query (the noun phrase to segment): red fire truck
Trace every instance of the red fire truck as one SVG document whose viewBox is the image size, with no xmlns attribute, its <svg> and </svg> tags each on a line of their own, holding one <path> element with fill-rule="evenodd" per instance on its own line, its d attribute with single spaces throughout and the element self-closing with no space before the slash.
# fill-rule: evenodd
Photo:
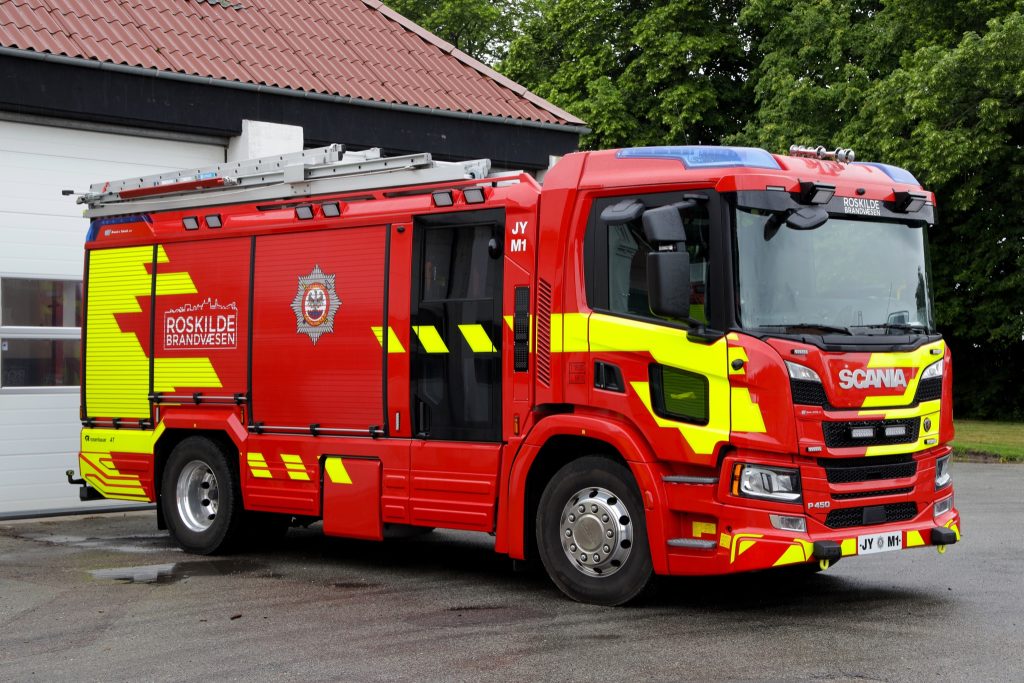
<svg viewBox="0 0 1024 683">
<path fill-rule="evenodd" d="M 156 502 L 159 522 L 187 552 L 219 553 L 256 530 L 261 537 L 319 519 L 326 535 L 381 540 L 391 528 L 458 528 L 494 534 L 496 553 L 541 560 L 554 583 L 574 600 L 616 605 L 634 598 L 654 575 L 720 574 L 799 564 L 813 571 L 850 556 L 956 543 L 960 532 L 948 467 L 953 434 L 950 353 L 934 326 L 926 231 L 934 222 L 934 199 L 906 169 L 853 161 L 853 152 L 793 147 L 786 156 L 751 148 L 687 146 L 624 149 L 568 154 L 549 171 L 542 186 L 525 173 L 490 174 L 488 162 L 441 163 L 424 154 L 389 157 L 332 146 L 289 155 L 96 185 L 78 201 L 88 204 L 80 478 L 81 496 Z"/>
</svg>

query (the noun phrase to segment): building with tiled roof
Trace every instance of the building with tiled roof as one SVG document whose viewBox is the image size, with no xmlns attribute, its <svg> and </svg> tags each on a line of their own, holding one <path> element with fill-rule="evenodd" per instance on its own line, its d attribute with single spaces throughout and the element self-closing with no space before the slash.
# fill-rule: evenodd
<svg viewBox="0 0 1024 683">
<path fill-rule="evenodd" d="M 490 69 L 375 0 L 4 0 L 0 5 L 0 63 L 6 87 L 0 89 L 0 109 L 172 129 L 191 134 L 236 135 L 242 118 L 302 125 L 309 144 L 344 142 L 355 147 L 381 146 L 404 151 L 428 151 L 449 157 L 486 156 L 502 166 L 543 167 L 548 156 L 575 148 L 583 122 Z"/>
<path fill-rule="evenodd" d="M 62 196 L 61 190 L 83 191 L 93 182 L 213 164 L 262 153 L 341 143 L 350 149 L 381 147 L 386 155 L 425 151 L 444 161 L 488 157 L 495 168 L 543 171 L 551 158 L 576 149 L 583 122 L 485 66 L 374 0 L 0 0 L 0 517 L 77 508 L 77 490 L 63 482 L 64 471 L 77 466 L 82 249 L 86 225 L 72 196 Z"/>
</svg>

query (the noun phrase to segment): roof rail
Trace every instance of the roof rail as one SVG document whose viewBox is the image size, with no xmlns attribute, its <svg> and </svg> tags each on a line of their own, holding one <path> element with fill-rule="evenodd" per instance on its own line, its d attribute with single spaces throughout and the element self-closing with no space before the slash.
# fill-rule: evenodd
<svg viewBox="0 0 1024 683">
<path fill-rule="evenodd" d="M 220 204 L 295 198 L 318 194 L 380 189 L 400 186 L 486 178 L 490 170 L 490 161 L 485 159 L 461 162 L 435 162 L 428 152 L 383 158 L 378 148 L 346 153 L 342 145 L 334 145 L 287 154 L 107 182 L 90 185 L 90 192 L 79 197 L 76 202 L 89 205 L 84 214 L 89 218 L 180 209 Z"/>
</svg>

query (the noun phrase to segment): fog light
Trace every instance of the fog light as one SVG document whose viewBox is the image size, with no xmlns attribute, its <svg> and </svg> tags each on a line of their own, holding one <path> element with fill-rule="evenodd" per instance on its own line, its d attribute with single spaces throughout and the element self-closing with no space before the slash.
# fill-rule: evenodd
<svg viewBox="0 0 1024 683">
<path fill-rule="evenodd" d="M 875 434 L 873 428 L 869 427 L 865 428 L 851 428 L 851 437 L 855 439 L 868 439 L 873 438 Z"/>
<path fill-rule="evenodd" d="M 793 532 L 806 533 L 806 519 L 802 517 L 771 514 L 769 516 L 772 526 L 777 529 L 784 531 L 789 531 Z"/>
<path fill-rule="evenodd" d="M 949 512 L 953 506 L 953 497 L 952 495 L 934 503 L 933 508 L 933 517 L 937 518 Z"/>
<path fill-rule="evenodd" d="M 898 425 L 896 426 L 889 426 L 885 427 L 885 437 L 897 437 L 906 435 L 906 425 Z"/>
</svg>

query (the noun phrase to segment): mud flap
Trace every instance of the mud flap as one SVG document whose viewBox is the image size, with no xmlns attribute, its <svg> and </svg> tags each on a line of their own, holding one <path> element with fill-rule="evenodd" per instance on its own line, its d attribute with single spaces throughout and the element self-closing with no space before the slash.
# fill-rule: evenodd
<svg viewBox="0 0 1024 683">
<path fill-rule="evenodd" d="M 377 540 L 383 539 L 383 528 L 381 512 L 381 462 L 376 459 L 329 456 L 323 460 L 323 531 L 325 535 Z"/>
</svg>

